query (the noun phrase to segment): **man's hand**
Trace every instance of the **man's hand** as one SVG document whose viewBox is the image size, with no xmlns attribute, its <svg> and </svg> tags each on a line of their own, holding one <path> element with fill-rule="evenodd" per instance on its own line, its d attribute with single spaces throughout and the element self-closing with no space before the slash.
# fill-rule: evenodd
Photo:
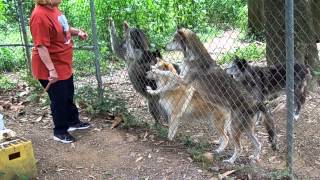
<svg viewBox="0 0 320 180">
<path fill-rule="evenodd" d="M 49 82 L 46 87 L 45 90 L 47 92 L 52 84 L 56 83 L 58 80 L 58 75 L 55 69 L 51 69 L 53 70 L 49 70 L 49 79 L 48 77 Z"/>
<path fill-rule="evenodd" d="M 88 39 L 88 35 L 87 32 L 83 31 L 84 30 L 79 30 L 78 37 L 82 40 L 87 40 Z"/>
</svg>

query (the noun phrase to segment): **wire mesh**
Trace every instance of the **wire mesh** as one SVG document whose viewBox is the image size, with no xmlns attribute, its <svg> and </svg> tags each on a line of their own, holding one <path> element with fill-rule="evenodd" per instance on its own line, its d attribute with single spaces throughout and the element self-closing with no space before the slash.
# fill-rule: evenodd
<svg viewBox="0 0 320 180">
<path fill-rule="evenodd" d="M 285 99 L 286 75 L 285 11 L 284 1 L 252 1 L 248 5 L 252 17 L 249 21 L 251 33 L 255 34 L 255 39 L 244 38 L 243 34 L 248 30 L 230 28 L 213 38 L 191 29 L 196 34 L 182 29 L 172 32 L 176 42 L 174 52 L 162 51 L 158 58 L 153 56 L 146 56 L 151 50 L 142 43 L 141 37 L 134 33 L 136 26 L 130 27 L 124 33 L 123 41 L 117 40 L 118 46 L 113 48 L 114 52 L 127 63 L 128 71 L 133 71 L 138 73 L 129 73 L 128 78 L 133 87 L 140 95 L 139 103 L 142 97 L 148 102 L 150 93 L 157 96 L 159 104 L 165 108 L 164 122 L 169 126 L 168 138 L 172 138 L 176 128 L 178 134 L 189 134 L 194 140 L 198 142 L 203 140 L 210 143 L 217 151 L 221 151 L 225 145 L 222 140 L 229 139 L 229 145 L 226 152 L 219 155 L 223 160 L 229 158 L 233 153 L 232 145 L 237 137 L 239 131 L 244 131 L 240 139 L 243 151 L 235 161 L 237 165 L 252 165 L 252 158 L 257 158 L 257 153 L 260 152 L 259 163 L 252 166 L 268 169 L 286 169 L 287 145 Z M 312 112 L 316 111 L 316 107 L 311 107 L 312 102 L 310 98 L 311 94 L 316 96 L 319 86 L 313 82 L 317 79 L 314 75 L 316 66 L 308 60 L 317 62 L 319 51 L 314 49 L 316 42 L 314 27 L 310 27 L 309 21 L 316 24 L 315 20 L 306 20 L 305 14 L 310 14 L 310 8 L 313 13 L 310 17 L 315 16 L 317 1 L 302 1 L 295 4 L 294 8 L 295 16 L 295 54 L 294 74 L 293 78 L 295 82 L 292 115 L 296 118 L 294 122 L 295 132 L 301 134 L 298 139 L 297 134 L 287 134 L 294 137 L 294 141 L 299 147 L 304 140 L 303 132 L 315 125 L 316 119 L 310 121 L 306 125 L 305 118 L 311 108 Z M 313 178 L 320 177 L 315 172 L 319 170 L 316 159 L 312 164 L 308 156 L 296 156 L 298 149 L 294 144 L 294 154 L 288 155 L 294 157 L 293 167 L 295 174 L 300 178 L 306 176 Z M 134 63 L 144 64 L 143 77 L 134 80 L 130 77 L 138 74 L 141 68 L 132 70 Z M 276 134 L 278 151 L 273 151 L 268 139 L 273 135 L 273 127 Z M 149 76 L 153 80 L 152 85 L 139 81 Z M 309 166 L 302 169 L 301 161 L 305 165 L 307 161 Z M 190 76 L 193 80 L 189 82 L 183 81 Z M 194 36 L 201 36 L 199 44 Z M 142 83 L 143 87 L 135 87 L 136 83 Z M 135 111 L 142 111 L 141 107 L 137 106 Z M 111 44 L 116 45 L 115 39 L 111 39 Z M 228 135 L 219 137 L 219 132 Z M 262 121 L 260 116 L 268 116 Z M 178 65 L 181 72 L 177 72 L 178 68 L 174 64 Z M 258 52 L 258 56 L 249 54 Z M 218 124 L 225 119 L 226 123 Z M 263 130 L 266 125 L 268 130 Z M 251 128 L 257 128 L 253 132 Z M 312 55 L 311 51 L 317 53 Z M 251 7 L 261 7 L 257 9 Z M 146 109 L 146 104 L 142 107 Z M 161 110 L 157 114 L 162 114 Z"/>
</svg>

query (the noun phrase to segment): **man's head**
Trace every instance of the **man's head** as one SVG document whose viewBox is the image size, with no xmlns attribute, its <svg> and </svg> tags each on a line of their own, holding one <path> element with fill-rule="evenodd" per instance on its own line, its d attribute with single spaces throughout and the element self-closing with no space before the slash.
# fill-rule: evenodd
<svg viewBox="0 0 320 180">
<path fill-rule="evenodd" d="M 61 0 L 34 0 L 34 2 L 38 5 L 53 6 L 51 7 L 57 6 L 63 1 Z"/>
</svg>

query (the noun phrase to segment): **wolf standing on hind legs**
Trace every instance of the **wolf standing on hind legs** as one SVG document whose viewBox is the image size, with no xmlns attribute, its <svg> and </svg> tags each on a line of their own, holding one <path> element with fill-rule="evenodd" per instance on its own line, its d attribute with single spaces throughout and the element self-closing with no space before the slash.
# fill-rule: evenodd
<svg viewBox="0 0 320 180">
<path fill-rule="evenodd" d="M 157 89 L 156 82 L 152 80 L 146 78 L 146 72 L 150 70 L 151 66 L 157 64 L 157 57 L 161 57 L 160 52 L 151 52 L 149 49 L 149 45 L 148 40 L 146 36 L 140 29 L 134 28 L 130 28 L 126 21 L 124 24 L 124 39 L 120 41 L 118 40 L 115 27 L 114 22 L 110 17 L 109 22 L 110 38 L 112 50 L 119 58 L 123 59 L 127 62 L 128 68 L 128 72 L 129 78 L 133 86 L 136 91 L 147 99 L 148 103 L 149 110 L 151 114 L 157 123 L 159 123 L 162 117 L 166 121 L 168 120 L 168 116 L 160 105 L 159 101 L 160 95 L 155 96 L 151 95 L 146 91 L 146 87 L 149 86 L 153 89 Z"/>
<path fill-rule="evenodd" d="M 231 158 L 224 162 L 234 163 L 234 162 L 241 152 L 240 140 L 241 136 L 245 131 L 255 148 L 253 155 L 250 157 L 254 160 L 258 160 L 261 149 L 261 145 L 256 136 L 254 130 L 254 123 L 253 118 L 261 111 L 265 116 L 267 121 L 266 126 L 269 135 L 269 139 L 274 150 L 276 149 L 276 136 L 274 124 L 274 120 L 268 115 L 266 107 L 245 89 L 241 83 L 236 81 L 220 68 L 211 57 L 202 43 L 195 33 L 185 28 L 181 28 L 175 33 L 172 41 L 166 46 L 167 50 L 173 50 L 182 51 L 184 58 L 183 63 L 187 66 L 188 72 L 182 76 L 178 76 L 167 72 L 163 73 L 163 75 L 173 78 L 176 83 L 180 83 L 186 85 L 191 85 L 198 91 L 202 98 L 208 102 L 227 109 L 231 112 L 230 137 L 234 144 L 235 148 L 234 153 Z M 164 89 L 168 89 L 171 87 L 167 87 Z"/>
</svg>

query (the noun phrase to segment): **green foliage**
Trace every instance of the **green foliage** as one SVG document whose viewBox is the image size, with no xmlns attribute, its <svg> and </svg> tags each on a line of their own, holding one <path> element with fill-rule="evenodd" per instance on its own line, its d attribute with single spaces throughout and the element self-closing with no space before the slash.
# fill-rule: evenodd
<svg viewBox="0 0 320 180">
<path fill-rule="evenodd" d="M 104 97 L 100 98 L 99 97 L 97 89 L 95 89 L 89 86 L 82 86 L 84 87 L 77 88 L 77 90 L 75 94 L 75 98 L 76 102 L 80 107 L 80 108 L 84 109 L 87 114 L 91 117 L 105 117 L 111 113 L 114 114 L 123 114 L 124 116 L 124 122 L 125 123 L 121 124 L 121 127 L 126 129 L 130 128 L 139 127 L 145 126 L 145 125 L 130 113 L 127 108 L 127 103 L 125 100 L 118 97 L 116 95 L 112 90 L 108 89 L 104 90 L 103 96 Z"/>
<path fill-rule="evenodd" d="M 236 56 L 240 57 L 238 58 L 243 58 L 249 60 L 258 61 L 262 59 L 265 55 L 266 51 L 265 45 L 261 46 L 254 43 L 252 43 L 247 46 L 240 48 L 239 48 L 234 52 L 230 52 L 226 53 L 223 57 L 218 60 L 219 64 L 223 64 L 228 63 Z"/>
<path fill-rule="evenodd" d="M 102 71 L 107 72 L 107 68 L 108 60 L 111 60 L 110 52 L 108 22 L 108 17 L 113 17 L 117 28 L 121 31 L 123 21 L 128 21 L 130 25 L 143 29 L 147 34 L 150 40 L 152 48 L 161 48 L 168 42 L 177 26 L 182 26 L 190 28 L 199 34 L 202 40 L 205 41 L 216 36 L 226 27 L 234 27 L 244 29 L 247 27 L 247 6 L 245 0 L 169 0 L 107 0 L 95 0 L 95 10 L 98 34 L 98 38 L 100 46 Z M 60 8 L 68 19 L 70 25 L 74 27 L 79 27 L 87 30 L 90 36 L 92 35 L 91 28 L 90 0 L 70 0 L 68 1 L 63 1 Z M 14 1 L 4 0 L 0 0 L 0 12 L 4 12 L 0 14 L 0 22 L 5 25 L 0 27 L 10 31 L 10 34 L 5 31 L 0 32 L 0 38 L 5 39 L 6 43 L 21 43 L 21 39 L 18 27 L 17 5 Z M 13 66 L 19 69 L 25 67 L 24 59 L 25 55 L 22 48 L 15 48 L 13 49 L 0 50 L 0 71 L 7 70 L 12 70 Z M 92 52 L 82 51 L 81 52 L 75 51 L 75 67 L 77 75 L 86 75 L 94 73 L 94 61 Z M 26 1 L 24 4 L 26 23 L 28 25 L 29 18 L 34 5 L 33 1 Z M 87 41 L 80 41 L 75 37 L 75 46 L 92 45 L 92 37 Z"/>
<path fill-rule="evenodd" d="M 76 94 L 76 101 L 82 109 L 83 108 L 90 116 L 95 117 L 101 115 L 105 115 L 112 112 L 113 113 L 118 113 L 125 112 L 126 110 L 126 102 L 123 100 L 115 96 L 114 95 L 111 91 L 112 90 L 105 90 L 103 98 L 100 99 L 98 93 L 97 89 L 93 88 L 89 86 L 84 86 L 79 88 L 78 88 L 75 94 Z"/>
<path fill-rule="evenodd" d="M 246 0 L 215 0 L 213 1 L 206 1 L 208 6 L 204 7 L 208 10 L 208 17 L 210 17 L 209 21 L 214 24 L 219 23 L 224 23 L 228 25 L 234 26 L 242 28 L 245 27 L 246 29 L 247 21 L 247 9 Z"/>
<path fill-rule="evenodd" d="M 30 92 L 28 95 L 27 100 L 31 101 L 32 102 L 41 102 L 43 106 L 44 105 L 48 105 L 50 101 L 49 98 L 44 91 L 44 89 L 41 85 L 40 82 L 33 77 L 28 74 L 26 70 L 22 71 L 20 73 L 21 80 L 22 80 L 27 83 L 28 87 L 31 87 Z"/>
<path fill-rule="evenodd" d="M 12 90 L 16 87 L 16 83 L 14 83 L 7 78 L 6 76 L 0 75 L 0 91 L 8 91 Z"/>
<path fill-rule="evenodd" d="M 21 57 L 25 54 L 23 52 L 13 48 L 0 48 L 0 73 L 1 71 L 3 72 L 5 71 L 10 72 L 25 67 L 25 63 L 23 57 Z"/>
<path fill-rule="evenodd" d="M 121 29 L 123 21 L 127 21 L 133 26 L 143 29 L 147 33 L 154 47 L 162 47 L 170 38 L 177 26 L 182 26 L 190 28 L 199 33 L 205 34 L 209 34 L 216 29 L 217 25 L 225 24 L 229 26 L 242 27 L 246 27 L 247 19 L 247 8 L 245 0 L 217 0 L 213 1 L 209 0 L 182 0 L 174 0 L 170 1 L 166 0 L 159 0 L 155 1 L 149 0 L 125 0 L 127 1 L 111 0 L 107 1 L 101 0 L 96 0 L 95 4 L 97 21 L 99 38 L 102 46 L 108 46 L 108 39 L 109 34 L 107 26 L 109 17 L 113 17 L 115 21 L 116 26 Z M 71 26 L 82 27 L 86 29 L 90 32 L 90 17 L 89 0 L 70 0 L 62 2 L 61 7 L 68 18 Z"/>
<path fill-rule="evenodd" d="M 158 124 L 155 124 L 153 127 L 153 128 L 159 137 L 166 139 L 167 139 L 168 133 L 168 128 L 165 127 Z"/>
<path fill-rule="evenodd" d="M 191 155 L 194 160 L 199 163 L 203 166 L 205 167 L 209 167 L 211 164 L 211 163 L 204 155 L 204 153 L 209 151 L 210 147 L 211 146 L 207 143 L 197 143 L 193 142 L 190 136 L 186 136 L 182 138 L 182 141 L 187 148 L 187 150 Z"/>
<path fill-rule="evenodd" d="M 3 1 L 0 1 L 0 26 L 4 25 L 6 20 L 6 16 L 4 15 L 5 13 L 5 6 Z"/>
<path fill-rule="evenodd" d="M 290 179 L 289 176 L 289 171 L 287 170 L 278 170 L 276 171 L 275 171 L 271 173 L 272 179 L 277 179 L 275 180 L 282 179 Z"/>
</svg>

